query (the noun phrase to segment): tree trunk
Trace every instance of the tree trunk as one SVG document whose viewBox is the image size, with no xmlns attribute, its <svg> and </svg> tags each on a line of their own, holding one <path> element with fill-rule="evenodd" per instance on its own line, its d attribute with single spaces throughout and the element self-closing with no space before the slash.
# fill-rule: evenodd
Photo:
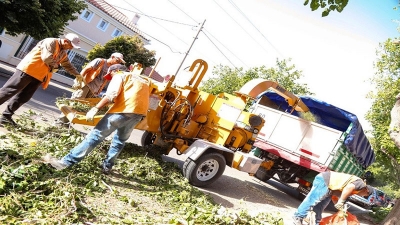
<svg viewBox="0 0 400 225">
<path fill-rule="evenodd" d="M 379 224 L 383 225 L 400 225 L 400 219 L 399 221 L 400 215 L 400 202 L 397 200 L 391 211 L 386 217 L 384 221 Z"/>
</svg>

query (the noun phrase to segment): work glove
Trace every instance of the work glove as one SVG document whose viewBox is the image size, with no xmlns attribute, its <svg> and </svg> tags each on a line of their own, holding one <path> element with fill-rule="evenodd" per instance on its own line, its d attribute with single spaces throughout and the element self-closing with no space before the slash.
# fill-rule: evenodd
<svg viewBox="0 0 400 225">
<path fill-rule="evenodd" d="M 57 65 L 53 66 L 55 67 L 50 67 L 50 71 L 51 73 L 55 73 L 59 70 L 59 66 Z"/>
<path fill-rule="evenodd" d="M 83 81 L 83 76 L 82 76 L 79 74 L 75 75 L 76 77 L 76 79 L 78 83 L 82 83 L 84 80 Z"/>
<path fill-rule="evenodd" d="M 344 202 L 346 201 L 344 201 L 340 199 L 339 198 L 338 202 L 333 206 L 340 211 L 343 211 L 344 209 Z"/>
<path fill-rule="evenodd" d="M 72 89 L 77 90 L 81 89 L 83 87 L 82 82 L 78 82 L 77 79 L 73 79 L 75 80 L 72 82 L 74 82 L 72 86 Z"/>
<path fill-rule="evenodd" d="M 99 109 L 95 107 L 94 107 L 90 109 L 91 110 L 87 112 L 86 117 L 86 121 L 91 122 L 93 122 L 94 117 L 97 113 Z"/>
</svg>

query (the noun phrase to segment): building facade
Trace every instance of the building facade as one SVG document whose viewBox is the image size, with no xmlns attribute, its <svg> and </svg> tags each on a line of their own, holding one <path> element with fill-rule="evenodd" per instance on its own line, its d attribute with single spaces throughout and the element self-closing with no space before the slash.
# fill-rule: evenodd
<svg viewBox="0 0 400 225">
<path fill-rule="evenodd" d="M 88 7 L 78 15 L 78 19 L 71 21 L 65 28 L 63 34 L 74 33 L 78 35 L 81 41 L 81 49 L 73 49 L 68 51 L 68 56 L 73 65 L 80 71 L 86 62 L 86 54 L 98 43 L 103 45 L 115 37 L 122 35 L 139 35 L 145 44 L 146 45 L 150 44 L 150 40 L 143 35 L 136 25 L 140 17 L 139 15 L 135 15 L 133 18 L 129 18 L 106 2 L 102 0 L 85 0 Z M 0 61 L 13 66 L 16 66 L 22 59 L 40 40 L 36 40 L 27 35 L 21 34 L 15 37 L 6 34 L 4 29 L 0 28 L 0 40 L 2 41 L 2 45 L 0 49 Z M 60 71 L 61 75 L 63 72 L 61 69 Z"/>
</svg>

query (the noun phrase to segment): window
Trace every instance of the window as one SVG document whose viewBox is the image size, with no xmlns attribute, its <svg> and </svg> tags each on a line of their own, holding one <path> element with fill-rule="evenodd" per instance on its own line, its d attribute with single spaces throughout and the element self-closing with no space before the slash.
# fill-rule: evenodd
<svg viewBox="0 0 400 225">
<path fill-rule="evenodd" d="M 121 35 L 122 33 L 122 31 L 116 28 L 112 34 L 112 37 L 117 37 Z"/>
<path fill-rule="evenodd" d="M 16 52 L 14 56 L 17 58 L 22 59 L 36 46 L 39 41 L 29 36 L 26 36 L 23 41 L 20 47 L 17 52 Z"/>
<path fill-rule="evenodd" d="M 79 71 L 81 71 L 83 66 L 83 65 L 87 63 L 86 57 L 72 50 L 69 50 L 68 53 L 68 58 L 73 66 Z M 57 73 L 71 78 L 73 79 L 76 77 L 68 73 L 61 67 L 59 71 L 57 71 Z"/>
<path fill-rule="evenodd" d="M 97 28 L 98 28 L 103 31 L 105 31 L 107 28 L 109 24 L 108 22 L 102 19 L 102 21 L 101 19 L 97 26 Z"/>
<path fill-rule="evenodd" d="M 81 17 L 81 18 L 89 22 L 90 22 L 93 17 L 94 13 L 86 9 L 82 12 Z"/>
</svg>

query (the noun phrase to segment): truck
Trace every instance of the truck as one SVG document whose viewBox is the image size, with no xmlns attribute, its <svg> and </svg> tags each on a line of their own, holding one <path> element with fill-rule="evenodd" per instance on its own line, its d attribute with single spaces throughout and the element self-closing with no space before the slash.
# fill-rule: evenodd
<svg viewBox="0 0 400 225">
<path fill-rule="evenodd" d="M 255 149 L 255 155 L 264 160 L 254 176 L 263 181 L 273 179 L 285 185 L 294 187 L 290 184 L 298 184 L 297 188 L 300 199 L 310 191 L 314 177 L 319 173 L 326 171 L 336 171 L 355 175 L 363 178 L 366 170 L 375 160 L 375 155 L 356 115 L 326 102 L 311 97 L 303 96 L 298 97 L 308 107 L 302 112 L 294 110 L 285 99 L 275 92 L 267 92 L 260 95 L 250 111 L 255 114 L 263 117 L 266 121 L 259 133 L 254 145 Z"/>
<path fill-rule="evenodd" d="M 298 112 L 305 112 L 309 110 L 302 100 L 275 82 L 261 79 L 256 79 L 247 83 L 238 91 L 233 94 L 223 93 L 215 95 L 200 90 L 199 86 L 208 68 L 208 63 L 201 59 L 196 59 L 188 69 L 192 74 L 191 79 L 185 85 L 177 85 L 174 74 L 166 83 L 157 82 L 146 76 L 141 75 L 141 68 L 133 66 L 130 71 L 150 81 L 150 104 L 147 116 L 134 128 L 143 131 L 141 146 L 161 146 L 159 154 L 167 154 L 174 149 L 179 155 L 184 153 L 187 157 L 182 168 L 182 174 L 192 185 L 200 187 L 211 184 L 223 174 L 226 166 L 234 168 L 252 175 L 256 175 L 266 181 L 267 177 L 258 176 L 263 172 L 268 175 L 272 175 L 272 170 L 268 172 L 267 168 L 275 169 L 266 151 L 262 154 L 254 154 L 254 144 L 258 141 L 264 139 L 257 137 L 261 134 L 265 134 L 265 128 L 270 129 L 271 118 L 258 110 L 251 112 L 245 108 L 261 94 L 268 90 L 274 91 L 285 100 L 288 106 Z M 58 108 L 63 112 L 72 123 L 95 125 L 103 115 L 96 115 L 93 123 L 86 122 L 85 113 L 75 110 L 71 104 L 65 102 L 57 103 Z M 100 99 L 79 99 L 72 100 L 94 106 Z M 286 135 L 282 138 L 290 141 L 290 136 Z M 280 163 L 274 163 L 276 167 Z M 339 142 L 339 138 L 334 141 Z"/>
</svg>

